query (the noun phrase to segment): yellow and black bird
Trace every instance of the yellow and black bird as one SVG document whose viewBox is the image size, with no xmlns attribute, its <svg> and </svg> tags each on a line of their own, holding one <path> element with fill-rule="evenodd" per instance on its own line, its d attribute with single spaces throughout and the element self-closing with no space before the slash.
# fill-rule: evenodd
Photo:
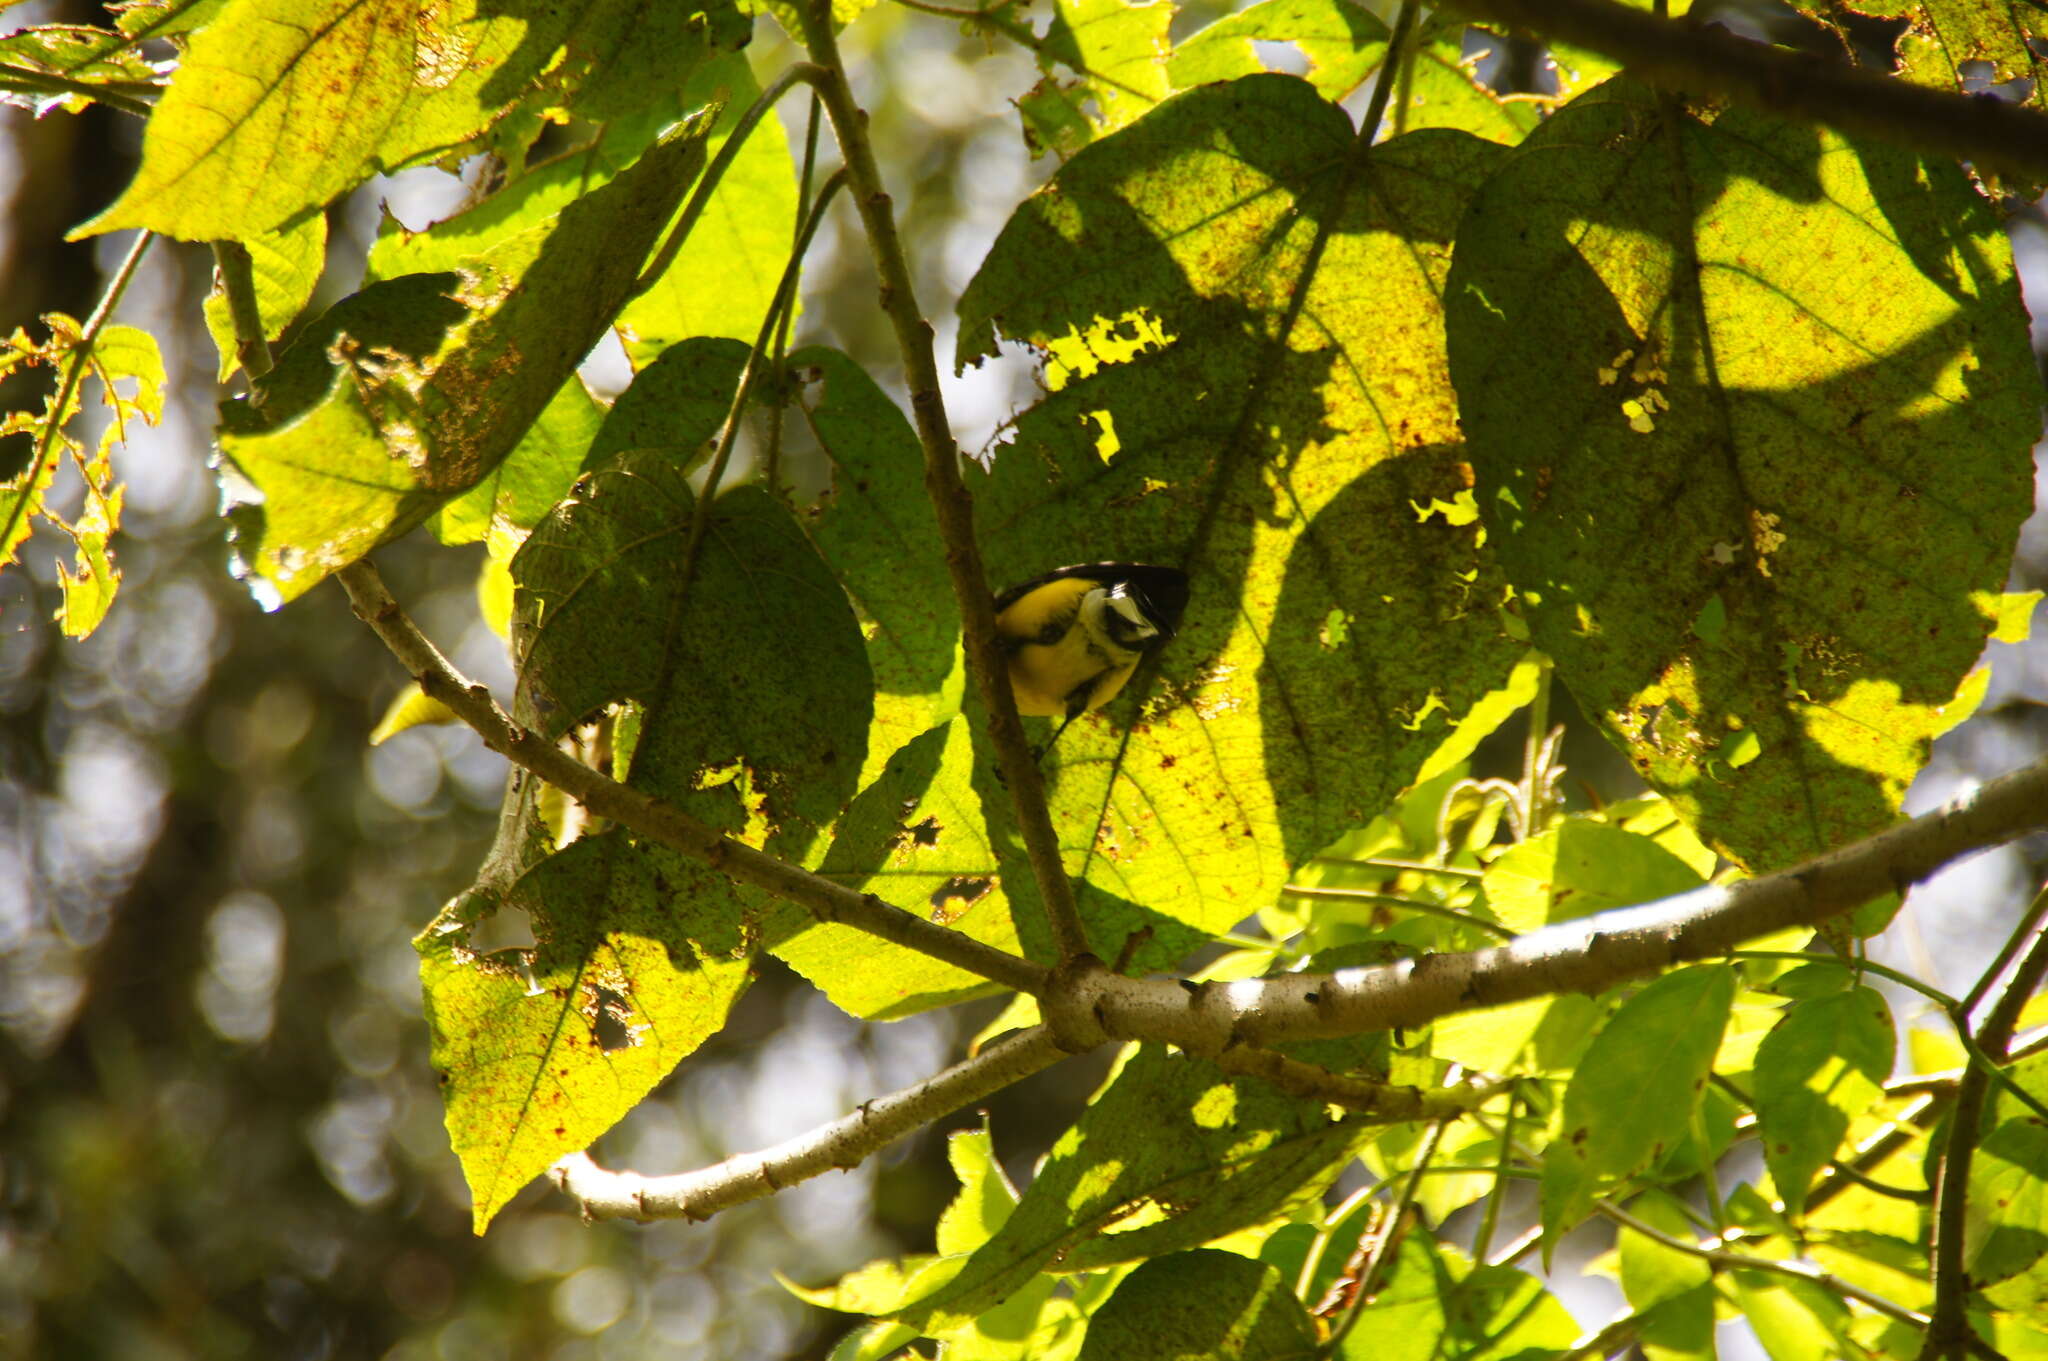
<svg viewBox="0 0 2048 1361">
<path fill-rule="evenodd" d="M 1143 659 L 1174 636 L 1188 601 L 1187 574 L 1171 567 L 1125 563 L 1099 563 L 1063 567 L 1010 588 L 995 598 L 996 623 L 1019 713 L 1064 719 L 1044 750 L 1048 750 L 1078 715 L 1096 709 L 1114 699 Z"/>
</svg>

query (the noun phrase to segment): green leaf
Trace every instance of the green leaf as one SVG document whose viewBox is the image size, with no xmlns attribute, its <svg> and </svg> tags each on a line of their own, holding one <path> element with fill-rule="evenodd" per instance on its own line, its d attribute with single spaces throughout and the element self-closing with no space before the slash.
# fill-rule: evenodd
<svg viewBox="0 0 2048 1361">
<path fill-rule="evenodd" d="M 71 234 L 75 238 L 127 228 L 146 228 L 184 240 L 244 239 L 276 229 L 338 197 L 369 174 L 369 160 L 395 121 L 415 80 L 415 0 L 234 0 L 219 19 L 197 33 L 146 127 L 142 163 L 133 182 L 113 205 Z"/>
<path fill-rule="evenodd" d="M 1895 40 L 1899 75 L 1913 83 L 1979 93 L 1987 80 L 1994 85 L 2021 79 L 2031 86 L 2018 98 L 2038 108 L 2048 108 L 2048 90 L 2043 87 L 2048 71 L 2032 43 L 2048 35 L 2048 27 L 2037 12 L 2024 5 L 1965 0 L 1850 0 L 1843 9 L 1907 21 Z M 1988 73 L 1967 69 L 1977 62 L 1989 63 Z"/>
<path fill-rule="evenodd" d="M 1972 1281 L 1979 1284 L 2008 1278 L 2034 1268 L 2048 1253 L 2048 1131 L 2036 1117 L 2024 1116 L 2003 1122 L 1982 1139 L 1972 1161 L 1966 1207 L 1965 1239 L 1966 1259 Z"/>
<path fill-rule="evenodd" d="M 612 704 L 631 700 L 643 713 L 627 779 L 632 786 L 696 809 L 700 817 L 795 860 L 852 795 L 869 721 L 872 684 L 856 623 L 844 595 L 788 511 L 756 487 L 740 487 L 714 501 L 692 575 L 686 575 L 686 546 L 696 502 L 682 470 L 664 457 L 634 452 L 585 477 L 573 499 L 532 533 L 512 564 L 520 589 L 515 632 L 529 640 L 520 671 L 516 716 L 553 739 Z"/>
<path fill-rule="evenodd" d="M 1542 1182 L 1542 1220 L 1547 1253 L 1559 1234 L 1582 1219 L 1598 1197 L 1623 1180 L 1648 1168 L 1685 1138 L 1702 1093 L 1734 999 L 1736 980 L 1733 969 L 1719 965 L 1684 968 L 1654 980 L 1621 1006 L 1597 1035 L 1566 1089 L 1559 1132 L 1547 1150 Z"/>
<path fill-rule="evenodd" d="M 1356 1127 L 1329 1118 L 1323 1104 L 1287 1098 L 1260 1081 L 1228 1079 L 1209 1062 L 1148 1046 L 1139 1049 L 1055 1146 L 1010 1217 L 990 1240 L 971 1255 L 956 1280 L 903 1312 L 904 1320 L 932 1332 L 960 1325 L 1009 1296 L 1043 1268 L 1082 1271 L 1182 1250 L 1277 1216 L 1289 1202 L 1317 1194 L 1350 1158 Z"/>
<path fill-rule="evenodd" d="M 246 242 L 264 340 L 276 341 L 310 301 L 324 269 L 327 238 L 326 215 L 315 212 L 291 227 L 252 236 Z M 217 380 L 224 383 L 240 366 L 237 350 L 238 339 L 222 281 L 217 275 L 203 305 L 205 321 L 221 357 Z"/>
<path fill-rule="evenodd" d="M 40 344 L 20 329 L 0 344 L 0 377 L 38 366 L 48 369 L 50 389 L 37 410 L 24 401 L 18 409 L 0 415 L 0 436 L 12 435 L 34 444 L 19 473 L 0 484 L 0 565 L 13 561 L 38 517 L 68 536 L 76 549 L 72 564 L 57 562 L 61 602 L 55 616 L 66 637 L 85 638 L 104 620 L 121 578 L 109 543 L 119 527 L 126 489 L 116 477 L 111 454 L 137 424 L 157 424 L 162 410 L 166 371 L 153 335 L 125 325 L 105 325 L 88 345 L 79 323 L 60 313 L 45 314 L 51 336 Z M 60 410 L 67 377 L 82 367 L 86 376 L 96 380 L 109 415 L 95 446 L 90 449 L 65 428 L 82 409 L 87 382 L 73 383 Z M 84 484 L 83 506 L 68 520 L 47 499 L 56 471 L 69 457 Z"/>
<path fill-rule="evenodd" d="M 535 527 L 555 504 L 566 497 L 607 414 L 574 372 L 564 382 L 509 454 L 469 491 L 443 504 L 427 521 L 429 529 L 445 544 L 469 543 L 487 538 L 494 528 L 527 531 Z"/>
<path fill-rule="evenodd" d="M 1149 0 L 1131 5 L 1120 0 L 1055 0 L 1053 21 L 1036 50 L 1042 67 L 1049 72 L 1054 61 L 1080 76 L 1076 106 L 1097 136 L 1125 127 L 1154 108 L 1170 91 L 1165 63 L 1170 45 L 1168 29 L 1176 8 L 1169 0 Z"/>
<path fill-rule="evenodd" d="M 142 226 L 187 240 L 246 239 L 290 225 L 381 170 L 454 155 L 471 146 L 518 105 L 532 105 L 507 147 L 515 163 L 538 127 L 535 117 L 546 102 L 566 103 L 601 122 L 657 110 L 670 119 L 682 111 L 675 89 L 684 76 L 713 53 L 743 46 L 751 25 L 727 0 L 595 0 L 574 10 L 538 0 L 455 0 L 422 7 L 413 0 L 233 0 L 219 19 L 198 32 L 147 126 L 141 170 L 119 200 L 74 236 Z"/>
<path fill-rule="evenodd" d="M 1489 866 L 1483 880 L 1489 906 L 1503 923 L 1520 932 L 1616 908 L 1652 901 L 1700 887 L 1704 881 L 1692 867 L 1650 838 L 1575 815 L 1541 835 L 1515 845 Z"/>
<path fill-rule="evenodd" d="M 853 800 L 818 870 L 826 877 L 1013 954 L 1021 948 L 996 849 L 990 844 L 982 799 L 973 786 L 975 751 L 967 720 L 957 718 L 914 739 L 889 757 L 881 775 Z M 812 923 L 775 945 L 773 952 L 849 1013 L 867 1019 L 891 1019 L 992 992 L 995 985 L 956 967 L 843 925 Z"/>
<path fill-rule="evenodd" d="M 393 699 L 367 740 L 370 746 L 378 746 L 399 733 L 420 725 L 460 723 L 460 718 L 444 702 L 427 696 L 417 683 L 409 683 Z"/>
<path fill-rule="evenodd" d="M 442 503 L 482 483 L 560 392 L 634 286 L 640 263 L 702 164 L 701 127 L 686 128 L 645 154 L 630 170 L 528 229 L 504 238 L 459 269 L 383 280 L 335 306 L 301 335 L 258 390 L 263 404 L 237 403 L 224 408 L 221 446 L 234 476 L 246 483 L 234 512 L 238 555 L 253 575 L 259 595 L 276 604 L 292 599 L 328 573 L 420 522 Z"/>
<path fill-rule="evenodd" d="M 1454 20 L 1417 46 L 1410 69 L 1397 89 L 1402 97 L 1390 102 L 1387 119 L 1407 131 L 1429 128 L 1452 128 L 1510 146 L 1521 141 L 1539 122 L 1539 104 L 1528 97 L 1503 98 L 1478 80 L 1473 68 L 1486 54 L 1464 55 L 1464 22 Z"/>
<path fill-rule="evenodd" d="M 1418 1233 L 1408 1233 L 1400 1243 L 1389 1279 L 1362 1312 L 1337 1355 L 1340 1361 L 1425 1361 L 1530 1358 L 1568 1348 L 1579 1330 L 1569 1313 L 1535 1278 L 1506 1266 L 1472 1265 L 1460 1252 Z"/>
<path fill-rule="evenodd" d="M 925 489 L 922 448 L 906 417 L 864 370 L 839 351 L 811 346 L 789 355 L 790 371 L 804 376 L 796 402 L 809 429 L 831 462 L 832 485 L 816 512 L 811 531 L 820 551 L 848 591 L 862 620 L 877 688 L 875 722 L 863 784 L 870 782 L 888 755 L 957 710 L 958 615 L 935 516 Z"/>
<path fill-rule="evenodd" d="M 1699 887 L 1704 881 L 1694 868 L 1651 838 L 1576 814 L 1542 834 L 1511 847 L 1487 868 L 1483 882 L 1487 905 L 1501 922 L 1519 932 L 1619 907 L 1650 901 Z M 1539 1032 L 1550 1026 L 1552 1048 L 1566 1039 L 1560 1027 L 1579 1031 L 1596 1015 L 1586 998 L 1562 994 L 1440 1019 L 1432 1028 L 1431 1052 L 1481 1071 L 1501 1073 L 1517 1070 Z"/>
<path fill-rule="evenodd" d="M 195 31 L 214 21 L 226 7 L 230 0 L 127 0 L 117 5 L 116 25 L 124 38 L 132 44 L 148 38 L 166 38 Z"/>
<path fill-rule="evenodd" d="M 539 127 L 538 117 L 549 109 L 567 107 L 594 123 L 612 123 L 653 114 L 658 122 L 672 120 L 694 104 L 678 94 L 692 72 L 718 52 L 737 50 L 750 36 L 751 24 L 729 0 L 588 0 L 572 8 L 537 0 L 445 0 L 422 9 L 415 58 L 417 72 L 405 104 L 377 148 L 377 161 L 386 168 L 452 157 L 517 109 L 522 113 L 498 130 L 515 165 Z"/>
<path fill-rule="evenodd" d="M 753 343 L 786 265 L 796 229 L 796 176 L 782 122 L 772 111 L 755 128 L 719 183 L 685 245 L 662 275 L 624 308 L 618 319 L 618 332 L 635 367 L 643 366 L 669 346 L 692 336 L 722 336 Z M 724 108 L 707 141 L 707 156 L 717 156 L 736 122 L 761 91 L 744 55 L 731 55 L 708 62 L 684 85 L 683 98 L 688 104 L 723 99 Z"/>
<path fill-rule="evenodd" d="M 1211 1249 L 1175 1253 L 1149 1261 L 1130 1274 L 1092 1318 L 1080 1361 L 1259 1361 L 1264 1358 L 1300 1357 L 1312 1349 L 1317 1337 L 1313 1323 L 1277 1268 L 1235 1254 Z"/>
<path fill-rule="evenodd" d="M 1738 1271 L 1729 1274 L 1737 1304 L 1772 1361 L 1835 1361 L 1849 1353 L 1844 1341 L 1850 1316 L 1845 1304 L 1818 1284 L 1780 1275 Z"/>
<path fill-rule="evenodd" d="M 584 1149 L 620 1119 L 688 1054 L 718 1029 L 748 981 L 754 923 L 722 875 L 659 848 L 636 846 L 616 832 L 578 842 L 527 871 L 496 903 L 480 892 L 458 900 L 417 939 L 435 1069 L 440 1078 L 450 1137 L 470 1187 L 477 1233 L 531 1179 L 566 1153 Z M 480 955 L 467 945 L 469 931 L 493 910 L 530 912 L 536 944 L 531 950 Z"/>
<path fill-rule="evenodd" d="M 1814 1176 L 1833 1158 L 1854 1121 L 1864 1117 L 1881 1098 L 1882 1089 L 1892 1072 L 1897 1039 L 1889 1009 L 1880 993 L 1860 987 L 1794 1002 L 1758 1048 L 1754 1070 L 1753 1096 L 1766 1163 L 1790 1214 L 1800 1214 Z"/>
<path fill-rule="evenodd" d="M 1712 1282 L 1713 1267 L 1701 1257 L 1676 1251 L 1624 1225 L 1617 1234 L 1621 1286 L 1631 1308 L 1641 1312 L 1686 1295 Z M 1628 1209 L 1632 1215 L 1675 1239 L 1692 1242 L 1697 1232 L 1683 1205 L 1668 1193 L 1652 1191 L 1632 1200 Z M 1706 1313 L 1711 1327 L 1711 1306 Z"/>
<path fill-rule="evenodd" d="M 1501 149 L 1454 133 L 1422 133 L 1377 147 L 1361 165 L 1347 117 L 1292 77 L 1257 76 L 1191 91 L 1076 156 L 1014 215 L 961 301 L 960 362 L 971 362 L 1001 335 L 1030 343 L 1048 360 L 1048 396 L 1021 417 L 986 481 L 971 475 L 992 583 L 1005 586 L 1067 563 L 1109 560 L 1179 564 L 1191 574 L 1192 597 L 1181 633 L 1113 706 L 1072 726 L 1049 763 L 1053 816 L 1085 896 L 1101 893 L 1210 932 L 1230 927 L 1282 883 L 1287 867 L 1362 823 L 1409 783 L 1456 719 L 1501 682 L 1522 650 L 1499 630 L 1475 529 L 1433 508 L 1454 502 L 1466 480 L 1438 324 L 1448 228 Z"/>
<path fill-rule="evenodd" d="M 1176 44 L 1166 67 L 1171 84 L 1179 90 L 1267 71 L 1256 44 L 1285 43 L 1293 45 L 1309 63 L 1308 80 L 1325 98 L 1340 99 L 1358 87 L 1383 60 L 1389 33 L 1382 19 L 1349 0 L 1264 0 L 1217 20 Z"/>
<path fill-rule="evenodd" d="M 955 1131 L 947 1139 L 948 1161 L 961 1182 L 960 1192 L 941 1215 L 936 1230 L 936 1249 L 943 1255 L 965 1254 L 979 1247 L 998 1231 L 1014 1210 L 1019 1197 L 995 1159 L 991 1135 L 985 1123 L 981 1128 Z"/>
<path fill-rule="evenodd" d="M 703 337 L 677 344 L 642 370 L 614 402 L 588 449 L 586 467 L 597 468 L 626 450 L 658 453 L 677 468 L 692 470 L 704 463 L 727 417 L 750 346 L 730 339 Z"/>
<path fill-rule="evenodd" d="M 1452 362 L 1489 532 L 1539 645 L 1647 781 L 1673 800 L 1710 845 L 1751 868 L 1793 863 L 1887 825 L 1993 624 L 2019 524 L 2030 509 L 2039 384 L 2006 240 L 1959 168 L 1734 108 L 1705 124 L 1635 86 L 1614 82 L 1562 109 L 1507 158 L 1460 226 L 1447 300 Z"/>
</svg>

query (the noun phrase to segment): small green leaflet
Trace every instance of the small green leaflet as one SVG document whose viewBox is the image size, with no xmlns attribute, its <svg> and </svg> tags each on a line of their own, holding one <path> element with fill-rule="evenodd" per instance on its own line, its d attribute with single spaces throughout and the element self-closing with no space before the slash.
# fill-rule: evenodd
<svg viewBox="0 0 2048 1361">
<path fill-rule="evenodd" d="M 1548 1149 L 1542 1178 L 1542 1220 L 1546 1253 L 1563 1230 L 1585 1216 L 1596 1199 L 1669 1152 L 1686 1136 L 1728 1019 L 1736 987 L 1735 971 L 1723 965 L 1685 968 L 1654 980 L 1621 1006 L 1597 1035 L 1565 1090 L 1560 1131 Z"/>
<path fill-rule="evenodd" d="M 1789 1214 L 1799 1214 L 1816 1173 L 1833 1159 L 1855 1120 L 1867 1114 L 1882 1097 L 1883 1084 L 1891 1077 L 1897 1040 L 1891 1014 L 1882 996 L 1869 988 L 1859 987 L 1794 1002 L 1757 1049 L 1753 1095 L 1766 1163 Z"/>
</svg>

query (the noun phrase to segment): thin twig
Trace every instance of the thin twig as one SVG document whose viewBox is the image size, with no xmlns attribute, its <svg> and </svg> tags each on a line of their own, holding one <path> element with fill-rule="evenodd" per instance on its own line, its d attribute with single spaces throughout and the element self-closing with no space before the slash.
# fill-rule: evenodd
<svg viewBox="0 0 2048 1361">
<path fill-rule="evenodd" d="M 1516 934 L 1512 929 L 1456 908 L 1373 891 L 1319 886 L 1312 886 L 1289 883 L 1280 888 L 1283 895 L 1312 900 L 1352 901 L 1393 906 L 1454 922 L 1502 940 L 1513 940 Z"/>
<path fill-rule="evenodd" d="M 30 94 L 60 96 L 81 96 L 134 116 L 147 119 L 153 110 L 151 100 L 162 93 L 164 86 L 144 81 L 89 82 L 8 63 L 0 63 L 0 90 L 11 87 Z"/>
<path fill-rule="evenodd" d="M 711 1167 L 684 1174 L 660 1177 L 607 1171 L 581 1152 L 559 1160 L 549 1174 L 559 1189 L 577 1200 L 586 1218 L 626 1218 L 644 1221 L 661 1218 L 703 1219 L 724 1209 L 766 1196 L 830 1170 L 851 1168 L 893 1141 L 1058 1062 L 1065 1055 L 1043 1026 L 1005 1035 L 974 1056 L 910 1088 L 864 1102 L 854 1113 L 768 1149 L 731 1158 Z"/>
<path fill-rule="evenodd" d="M 273 360 L 261 320 L 260 307 L 254 285 L 252 258 L 245 244 L 239 241 L 217 241 L 212 243 L 212 251 L 219 271 L 235 337 L 236 361 L 251 380 L 260 379 L 271 371 Z"/>
<path fill-rule="evenodd" d="M 1475 880 L 1482 879 L 1486 871 L 1472 868 L 1433 864 L 1428 862 L 1384 857 L 1311 856 L 1308 863 L 1358 868 L 1379 868 L 1428 874 L 1438 874 Z"/>
<path fill-rule="evenodd" d="M 735 123 L 716 156 L 708 163 L 683 211 L 639 277 L 631 295 L 637 297 L 662 277 L 676 257 L 754 128 L 783 95 L 801 81 L 817 85 L 821 73 L 809 64 L 797 63 L 784 72 L 759 95 Z"/>
<path fill-rule="evenodd" d="M 767 405 L 763 479 L 771 494 L 782 497 L 781 450 L 785 406 L 788 398 L 788 385 L 786 356 L 797 304 L 794 295 L 782 310 L 774 342 L 771 371 L 774 399 Z M 809 102 L 804 149 L 798 180 L 797 223 L 793 230 L 796 243 L 804 239 L 805 224 L 811 220 L 812 191 L 822 111 L 818 92 L 813 88 Z"/>
<path fill-rule="evenodd" d="M 2039 926 L 2041 905 L 2048 900 L 2048 888 L 2043 888 L 2026 915 L 2035 924 L 2031 943 L 1975 1035 L 1975 1047 L 1989 1062 L 1973 1062 L 1960 1082 L 1937 1177 L 1932 1256 L 1935 1297 L 1929 1330 L 1919 1355 L 1921 1361 L 1964 1356 L 1974 1338 L 1966 1307 L 1972 1284 L 1966 1269 L 1965 1252 L 1968 1185 L 1995 1065 L 2004 1059 L 2021 1012 L 2048 971 L 2048 931 Z M 2002 955 L 1987 978 L 2003 972 L 2005 959 Z M 1980 997 L 1986 989 L 1982 985 L 1974 991 Z"/>
<path fill-rule="evenodd" d="M 1765 1258 L 1730 1251 L 1723 1247 L 1695 1242 L 1670 1235 L 1606 1200 L 1595 1201 L 1595 1210 L 1606 1218 L 1669 1249 L 1704 1260 L 1717 1268 L 1767 1273 L 1807 1281 L 1845 1299 L 1854 1300 L 1887 1317 L 1918 1328 L 1927 1328 L 1928 1318 L 1810 1264 L 1798 1260 Z"/>
<path fill-rule="evenodd" d="M 1815 122 L 2036 179 L 2048 176 L 2048 114 L 2008 100 L 1934 89 L 1814 55 L 1750 41 L 1708 24 L 1664 20 L 1609 0 L 1455 0 L 1455 8 L 1478 23 L 1587 47 L 1622 64 L 1633 75 L 1657 87 L 1743 103 L 1791 120 Z"/>
<path fill-rule="evenodd" d="M 1966 1016 L 1974 1012 L 2026 943 L 2048 915 L 2048 888 L 2044 888 L 2033 899 L 2003 943 L 1998 954 L 1958 1005 L 1958 1011 Z"/>
<path fill-rule="evenodd" d="M 1394 1258 L 1410 1217 L 1423 1174 L 1434 1157 L 1452 1117 L 1447 1115 L 1434 1121 L 1425 1134 L 1389 1217 L 1385 1233 L 1373 1244 L 1345 1313 L 1316 1352 L 1325 1358 L 1336 1355 L 1368 1305 L 1384 1284 L 1389 1264 Z M 1448 1077 L 1455 1082 L 1463 1071 L 1454 1064 Z"/>
<path fill-rule="evenodd" d="M 684 589 L 688 588 L 710 519 L 710 513 L 737 438 L 758 372 L 766 362 L 773 336 L 794 295 L 804 256 L 835 195 L 846 183 L 844 168 L 834 171 L 821 188 L 818 198 L 806 215 L 740 375 L 729 409 L 718 437 L 715 452 L 696 501 L 678 572 Z"/>
<path fill-rule="evenodd" d="M 995 625 L 993 599 L 974 536 L 972 500 L 960 473 L 960 449 L 950 429 L 933 348 L 933 330 L 919 310 L 905 253 L 867 133 L 866 120 L 847 83 L 826 4 L 815 0 L 804 8 L 805 38 L 818 77 L 816 81 L 845 161 L 880 282 L 880 303 L 895 332 L 925 462 L 926 486 L 933 503 L 963 629 L 964 656 L 985 710 L 997 765 L 1014 802 L 1021 834 L 1056 952 L 1063 963 L 1076 964 L 1092 957 L 1045 801 L 1041 777 L 1017 713 Z M 1065 1029 L 1058 1011 L 1047 1012 L 1055 1031 Z"/>
<path fill-rule="evenodd" d="M 1521 807 L 1520 830 L 1523 841 L 1541 832 L 1539 804 L 1543 801 L 1549 785 L 1546 754 L 1549 749 L 1549 705 L 1553 668 L 1546 656 L 1538 663 L 1536 689 L 1528 707 L 1524 745 L 1522 778 L 1518 794 Z"/>
<path fill-rule="evenodd" d="M 568 755 L 547 739 L 515 722 L 497 703 L 486 687 L 462 677 L 398 606 L 374 568 L 365 559 L 336 572 L 358 615 L 375 630 L 428 697 L 441 701 L 496 751 L 607 819 L 708 864 L 732 877 L 807 908 L 817 920 L 845 925 L 914 950 L 1010 988 L 1039 995 L 1049 986 L 1045 968 L 995 949 L 952 930 L 805 871 L 726 836 L 671 805 L 611 779 Z"/>
<path fill-rule="evenodd" d="M 1506 1104 L 1500 1136 L 1500 1148 L 1493 1171 L 1495 1184 L 1487 1199 L 1473 1242 L 1471 1255 L 1474 1261 L 1485 1262 L 1498 1226 L 1499 1218 L 1510 1177 L 1514 1130 L 1518 1109 L 1518 1098 L 1511 1094 Z"/>
</svg>

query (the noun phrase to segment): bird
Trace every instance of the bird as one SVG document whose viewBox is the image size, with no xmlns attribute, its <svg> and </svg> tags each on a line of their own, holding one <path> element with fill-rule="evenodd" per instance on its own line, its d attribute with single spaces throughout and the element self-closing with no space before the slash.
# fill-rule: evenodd
<svg viewBox="0 0 2048 1361">
<path fill-rule="evenodd" d="M 1104 562 L 1061 567 L 1006 589 L 995 598 L 996 627 L 1019 714 L 1062 718 L 1060 726 L 1038 754 L 1041 760 L 1076 717 L 1105 705 L 1120 692 L 1140 663 L 1175 635 L 1189 599 L 1188 577 L 1178 568 L 1122 562 Z"/>
</svg>

